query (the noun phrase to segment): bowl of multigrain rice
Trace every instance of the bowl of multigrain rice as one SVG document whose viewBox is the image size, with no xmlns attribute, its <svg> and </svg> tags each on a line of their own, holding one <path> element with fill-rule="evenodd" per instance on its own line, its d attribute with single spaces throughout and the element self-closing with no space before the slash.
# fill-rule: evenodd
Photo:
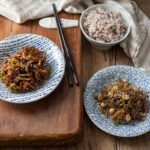
<svg viewBox="0 0 150 150">
<path fill-rule="evenodd" d="M 127 11 L 120 6 L 119 5 L 105 4 L 96 4 L 98 5 L 94 5 L 86 9 L 82 14 L 80 18 L 80 27 L 83 34 L 93 47 L 99 50 L 107 50 L 111 48 L 113 46 L 122 42 L 126 39 L 130 32 L 130 26 L 129 21 L 130 23 L 130 17 Z"/>
</svg>

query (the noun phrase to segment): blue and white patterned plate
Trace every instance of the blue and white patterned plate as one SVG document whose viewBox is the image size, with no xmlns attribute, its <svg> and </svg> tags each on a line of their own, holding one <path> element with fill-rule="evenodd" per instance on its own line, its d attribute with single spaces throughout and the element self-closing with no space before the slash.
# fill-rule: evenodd
<svg viewBox="0 0 150 150">
<path fill-rule="evenodd" d="M 111 83 L 114 83 L 115 80 L 120 79 L 124 80 L 128 80 L 132 85 L 137 86 L 144 90 L 146 92 L 150 92 L 150 77 L 149 77 L 142 71 L 133 67 L 127 66 L 117 65 L 119 66 L 112 66 L 101 70 L 94 74 L 88 82 L 87 85 L 84 95 L 84 103 L 86 111 L 88 115 L 91 120 L 97 127 L 106 132 L 113 135 L 123 137 L 132 137 L 141 135 L 149 131 L 150 131 L 150 111 L 148 114 L 145 120 L 140 122 L 135 122 L 131 124 L 125 125 L 117 125 L 119 126 L 114 125 L 111 119 L 107 118 L 100 112 L 99 103 L 98 101 L 94 99 L 95 95 L 96 97 L 104 85 L 107 85 Z M 150 93 L 149 96 L 150 98 Z"/>
<path fill-rule="evenodd" d="M 9 58 L 2 54 L 4 53 L 4 52 L 10 55 L 11 55 L 17 52 L 26 46 L 33 46 L 46 53 L 47 55 L 47 60 L 49 69 L 50 67 L 51 72 L 50 76 L 44 84 L 40 86 L 35 90 L 30 92 L 22 93 L 12 93 L 9 89 L 5 87 L 4 83 L 0 82 L 0 99 L 13 103 L 27 103 L 39 100 L 45 97 L 54 91 L 61 81 L 64 75 L 65 69 L 65 62 L 64 57 L 62 53 L 58 47 L 53 42 L 46 38 L 42 36 L 34 34 L 18 34 L 7 38 L 2 41 L 0 41 L 0 62 L 4 61 L 5 60 Z"/>
</svg>

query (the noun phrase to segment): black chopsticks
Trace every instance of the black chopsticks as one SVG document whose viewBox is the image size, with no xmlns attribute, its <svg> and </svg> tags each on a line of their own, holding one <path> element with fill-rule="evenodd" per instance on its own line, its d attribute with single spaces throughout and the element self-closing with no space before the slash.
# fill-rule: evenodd
<svg viewBox="0 0 150 150">
<path fill-rule="evenodd" d="M 66 62 L 66 70 L 68 81 L 70 86 L 73 86 L 75 83 L 75 85 L 79 85 L 79 83 L 76 71 L 71 58 L 70 56 L 68 47 L 67 47 L 63 33 L 63 31 L 60 19 L 58 14 L 57 11 L 55 4 L 52 4 L 55 18 L 57 26 L 58 31 L 59 33 L 59 37 L 63 53 L 64 53 L 64 55 Z"/>
</svg>

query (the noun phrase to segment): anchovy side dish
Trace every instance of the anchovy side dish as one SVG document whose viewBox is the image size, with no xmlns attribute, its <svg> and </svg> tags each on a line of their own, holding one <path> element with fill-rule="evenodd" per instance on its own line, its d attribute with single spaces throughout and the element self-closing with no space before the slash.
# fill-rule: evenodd
<svg viewBox="0 0 150 150">
<path fill-rule="evenodd" d="M 109 84 L 108 86 L 104 86 L 101 91 L 97 98 L 100 103 L 100 111 L 106 116 L 111 118 L 115 125 L 116 124 L 128 124 L 132 122 L 133 121 L 141 121 L 146 117 L 148 110 L 148 99 L 147 101 L 148 96 L 147 93 L 146 93 L 138 87 L 134 86 L 130 86 L 132 85 L 127 81 L 118 80 L 113 84 Z"/>
<path fill-rule="evenodd" d="M 26 47 L 24 48 L 10 57 L 9 59 L 5 61 L 0 64 L 0 80 L 13 92 L 19 93 L 20 92 L 25 92 L 29 91 L 34 90 L 38 87 L 36 86 L 43 84 L 45 80 L 49 77 L 50 71 L 50 70 L 46 68 L 46 55 L 41 51 L 34 47 Z"/>
</svg>

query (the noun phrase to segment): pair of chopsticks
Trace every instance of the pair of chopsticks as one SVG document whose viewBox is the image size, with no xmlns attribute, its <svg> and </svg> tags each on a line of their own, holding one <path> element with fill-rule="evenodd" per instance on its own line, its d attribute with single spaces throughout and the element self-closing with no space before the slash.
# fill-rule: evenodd
<svg viewBox="0 0 150 150">
<path fill-rule="evenodd" d="M 68 80 L 70 86 L 73 86 L 75 83 L 75 85 L 79 85 L 79 83 L 76 71 L 71 58 L 70 56 L 68 47 L 67 47 L 63 33 L 63 31 L 60 19 L 58 14 L 57 11 L 55 4 L 52 4 L 55 18 L 57 26 L 57 28 L 59 33 L 59 37 L 63 53 L 64 53 L 64 55 L 66 62 L 66 72 Z"/>
</svg>

